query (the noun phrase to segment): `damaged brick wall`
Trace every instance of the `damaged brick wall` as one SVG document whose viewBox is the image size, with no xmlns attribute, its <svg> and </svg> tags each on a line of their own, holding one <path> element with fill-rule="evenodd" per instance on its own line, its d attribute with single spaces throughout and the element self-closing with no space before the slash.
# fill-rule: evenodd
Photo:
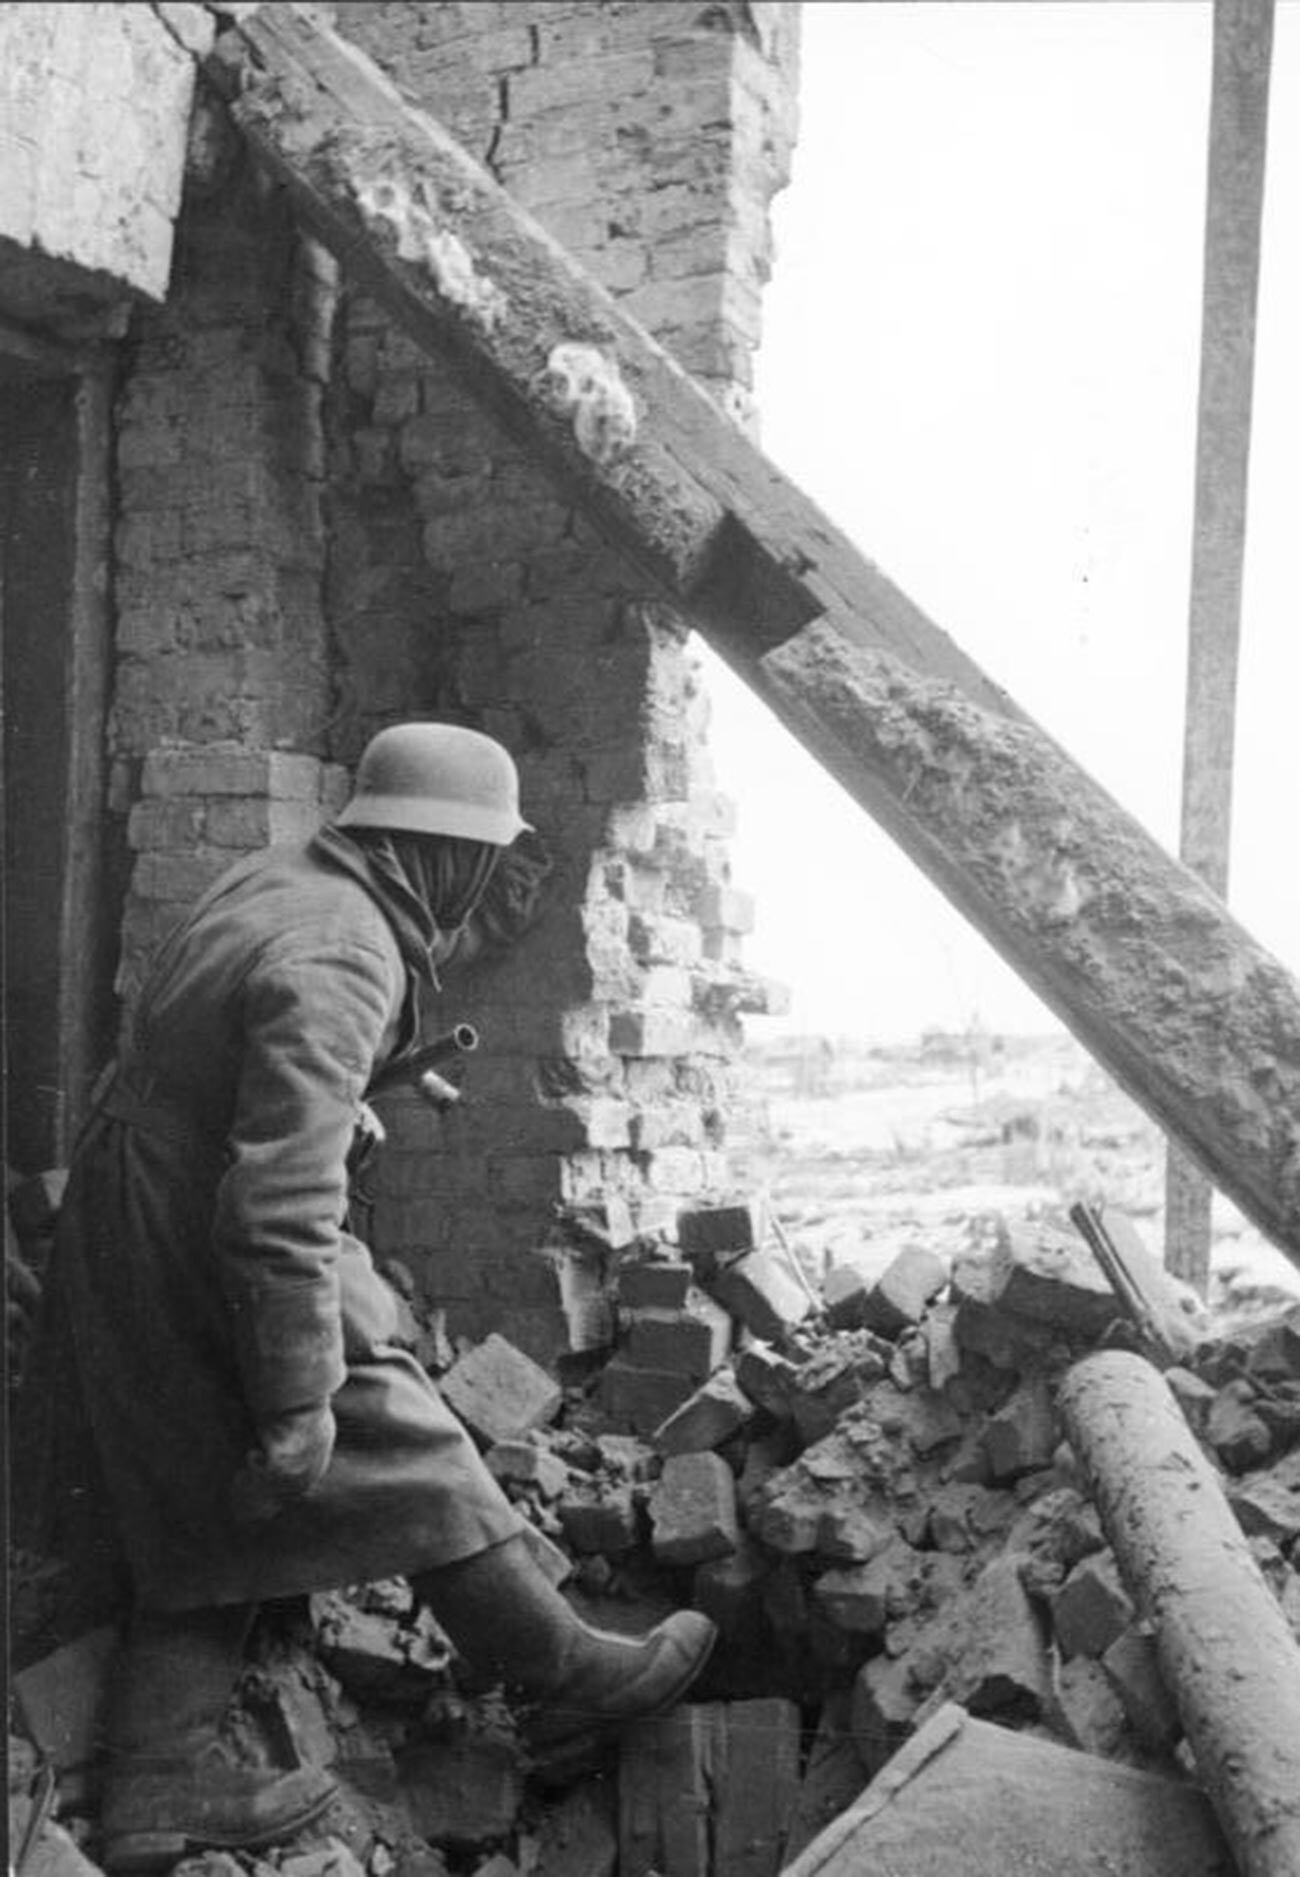
<svg viewBox="0 0 1300 1877">
<path fill-rule="evenodd" d="M 332 692 L 320 591 L 324 562 L 322 400 L 336 288 L 334 263 L 296 231 L 284 205 L 266 191 L 217 119 L 201 113 L 193 133 L 188 191 L 170 297 L 162 308 L 138 317 L 128 349 L 117 409 L 116 680 L 110 730 L 115 806 L 129 813 L 128 834 L 137 856 L 125 913 L 119 989 L 128 1005 L 152 949 L 181 910 L 242 852 L 304 833 L 339 796 L 346 780 L 324 763 Z"/>
<path fill-rule="evenodd" d="M 540 918 L 514 952 L 485 955 L 427 1015 L 431 1027 L 469 1017 L 484 1035 L 464 1101 L 431 1144 L 428 1112 L 395 1102 L 369 1224 L 378 1251 L 400 1260 L 468 1335 L 494 1326 L 546 1359 L 570 1341 L 554 1266 L 572 1303 L 582 1276 L 533 1254 L 559 1215 L 616 1242 L 670 1226 L 682 1199 L 726 1189 L 726 1116 L 736 1108 L 737 1013 L 770 995 L 741 970 L 739 946 L 753 909 L 729 877 L 731 806 L 715 789 L 707 751 L 708 706 L 685 629 L 500 424 L 473 400 L 454 368 L 425 356 L 303 236 L 201 93 L 169 300 L 134 322 L 119 398 L 116 687 L 110 727 L 115 799 L 136 854 L 118 980 L 126 1011 L 154 945 L 179 911 L 238 853 L 304 831 L 331 808 L 368 735 L 403 715 L 448 716 L 497 734 L 519 757 L 526 805 L 551 862 Z M 454 129 L 470 150 L 693 370 L 739 421 L 752 427 L 752 360 L 770 251 L 767 204 L 786 179 L 793 135 L 798 9 L 793 4 L 340 4 L 326 16 Z"/>
<path fill-rule="evenodd" d="M 469 1095 L 429 1156 L 427 1116 L 396 1115 L 378 1181 L 372 1231 L 378 1245 L 401 1258 L 471 1335 L 495 1325 L 530 1352 L 550 1357 L 569 1337 L 550 1263 L 530 1257 L 556 1210 L 614 1239 L 671 1225 L 681 1198 L 726 1187 L 725 1122 L 735 1091 L 736 1010 L 764 996 L 737 969 L 751 906 L 731 885 L 727 846 L 733 810 L 714 788 L 707 756 L 707 704 L 684 630 L 498 422 L 476 405 L 453 369 L 429 361 L 367 300 L 346 299 L 332 412 L 329 607 L 339 663 L 338 755 L 350 763 L 369 733 L 410 706 L 463 718 L 501 737 L 519 757 L 526 805 L 554 861 L 541 920 L 515 954 L 490 961 L 448 990 L 445 1019 L 470 1017 L 485 1037 L 468 1079 Z M 599 4 L 338 6 L 334 22 L 452 128 L 471 151 L 744 422 L 748 422 L 760 290 L 770 261 L 767 203 L 786 178 L 793 128 L 797 8 Z M 581 1275 L 564 1269 L 566 1296 L 583 1295 Z"/>
</svg>

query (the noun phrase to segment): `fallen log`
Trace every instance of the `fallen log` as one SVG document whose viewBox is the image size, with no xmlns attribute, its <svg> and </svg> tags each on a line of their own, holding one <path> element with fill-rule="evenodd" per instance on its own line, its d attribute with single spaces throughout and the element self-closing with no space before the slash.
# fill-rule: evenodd
<svg viewBox="0 0 1300 1877">
<path fill-rule="evenodd" d="M 613 541 L 699 630 L 1050 1006 L 1097 1059 L 1267 1235 L 1300 1264 L 1300 986 L 1230 917 L 1217 896 L 1162 848 L 754 447 L 703 391 L 433 119 L 412 107 L 366 57 L 295 5 L 256 10 L 222 33 L 207 67 L 244 135 L 318 237 L 424 349 L 452 358 L 483 401 L 536 451 Z"/>
<path fill-rule="evenodd" d="M 1090 1480 L 1105 1529 L 1134 1603 L 1153 1628 L 1162 1674 L 1175 1702 L 1200 1775 L 1244 1877 L 1294 1877 L 1300 1869 L 1300 1646 L 1263 1577 L 1218 1482 L 1161 1375 L 1140 1356 L 1112 1350 L 1084 1357 L 1066 1376 L 1059 1398 L 1069 1439 Z"/>
</svg>

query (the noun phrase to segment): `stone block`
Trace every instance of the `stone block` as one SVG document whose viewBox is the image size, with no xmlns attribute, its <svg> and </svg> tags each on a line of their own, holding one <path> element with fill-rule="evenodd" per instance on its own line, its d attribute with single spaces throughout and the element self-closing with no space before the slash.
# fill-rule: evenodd
<svg viewBox="0 0 1300 1877">
<path fill-rule="evenodd" d="M 738 1547 L 739 1533 L 734 1475 L 721 1457 L 709 1452 L 670 1456 L 651 1495 L 649 1508 L 652 1525 L 652 1547 L 656 1561 L 669 1566 L 695 1565 L 729 1555 Z"/>
<path fill-rule="evenodd" d="M 461 1357 L 441 1380 L 440 1389 L 449 1406 L 483 1445 L 522 1440 L 530 1431 L 552 1421 L 563 1399 L 560 1387 L 544 1369 L 495 1331 Z"/>
<path fill-rule="evenodd" d="M 690 1378 L 678 1372 L 660 1371 L 639 1367 L 631 1363 L 621 1353 L 614 1356 L 602 1371 L 599 1387 L 600 1404 L 614 1423 L 641 1435 L 650 1436 L 695 1392 Z"/>
<path fill-rule="evenodd" d="M 667 1455 L 713 1450 L 752 1421 L 755 1409 L 729 1368 L 720 1368 L 673 1414 L 668 1417 L 654 1433 L 654 1444 L 660 1453 Z"/>
<path fill-rule="evenodd" d="M 636 1366 L 684 1374 L 698 1385 L 725 1361 L 730 1349 L 732 1326 L 728 1313 L 701 1292 L 694 1292 L 683 1310 L 646 1308 L 631 1313 L 627 1321 L 626 1356 Z"/>
<path fill-rule="evenodd" d="M 1184 1731 L 1176 1706 L 1163 1677 L 1153 1636 L 1133 1625 L 1111 1643 L 1100 1658 L 1100 1665 L 1115 1691 L 1133 1735 L 1147 1750 L 1160 1754 L 1171 1752 Z"/>
<path fill-rule="evenodd" d="M 1007 1482 L 1050 1465 L 1058 1442 L 1058 1429 L 1050 1392 L 1045 1381 L 1037 1378 L 1018 1388 L 1006 1402 L 987 1419 L 982 1434 L 982 1445 L 987 1458 L 990 1478 L 995 1482 Z"/>
<path fill-rule="evenodd" d="M 891 1261 L 871 1288 L 865 1300 L 863 1313 L 865 1326 L 893 1340 L 905 1330 L 920 1323 L 930 1302 L 938 1296 L 948 1282 L 948 1268 L 945 1260 L 923 1245 L 910 1244 L 903 1247 Z"/>
<path fill-rule="evenodd" d="M 1105 1551 L 1085 1558 L 1073 1567 L 1051 1605 L 1053 1625 L 1059 1647 L 1067 1658 L 1078 1655 L 1099 1659 L 1135 1619 L 1133 1605 L 1123 1587 L 1113 1555 Z"/>
<path fill-rule="evenodd" d="M 677 1310 L 685 1306 L 694 1282 L 694 1270 L 690 1264 L 682 1260 L 650 1259 L 621 1265 L 617 1278 L 618 1302 L 627 1309 L 651 1308 Z"/>
<path fill-rule="evenodd" d="M 784 1259 L 771 1251 L 759 1249 L 748 1253 L 717 1271 L 711 1282 L 712 1294 L 754 1335 L 766 1341 L 776 1341 L 806 1319 L 812 1307 L 808 1293 L 793 1275 Z"/>
</svg>

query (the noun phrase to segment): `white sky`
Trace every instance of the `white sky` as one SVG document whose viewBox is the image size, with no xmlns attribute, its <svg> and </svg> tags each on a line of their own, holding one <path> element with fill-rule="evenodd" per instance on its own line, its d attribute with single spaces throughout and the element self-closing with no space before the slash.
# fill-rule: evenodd
<svg viewBox="0 0 1300 1877">
<path fill-rule="evenodd" d="M 880 566 L 1168 847 L 1177 847 L 1211 53 L 1210 0 L 1038 1 L 811 0 L 805 5 L 800 137 L 791 186 L 775 203 L 776 272 L 767 293 L 759 380 L 764 448 Z M 740 811 L 734 881 L 758 898 L 758 928 L 745 945 L 750 967 L 792 987 L 790 1018 L 749 1024 L 755 1038 L 780 1026 L 886 1039 L 974 1021 L 1009 1032 L 1055 1029 L 1055 1020 L 913 866 L 723 667 L 710 658 L 715 770 Z M 1238 725 L 1231 905 L 1238 919 L 1294 970 L 1300 966 L 1300 570 L 1294 550 L 1300 519 L 1300 0 L 1278 0 L 1274 46 Z"/>
</svg>

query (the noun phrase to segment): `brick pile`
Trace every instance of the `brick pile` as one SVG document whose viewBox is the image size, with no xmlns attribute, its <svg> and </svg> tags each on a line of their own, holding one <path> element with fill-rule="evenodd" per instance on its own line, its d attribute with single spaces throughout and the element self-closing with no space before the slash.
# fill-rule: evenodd
<svg viewBox="0 0 1300 1877">
<path fill-rule="evenodd" d="M 1068 1225 L 1002 1225 L 988 1248 L 946 1266 L 921 1245 L 907 1247 L 872 1281 L 813 1297 L 759 1204 L 687 1208 L 674 1231 L 611 1251 L 606 1345 L 583 1352 L 560 1382 L 500 1335 L 456 1346 L 412 1309 L 406 1328 L 527 1522 L 542 1564 L 586 1616 L 607 1626 L 640 1631 L 673 1606 L 695 1605 L 719 1623 L 720 1648 L 687 1706 L 629 1732 L 604 1760 L 557 1785 L 530 1762 L 516 1715 L 497 1692 L 473 1689 L 440 1632 L 400 1580 L 310 1599 L 310 1610 L 266 1623 L 254 1690 L 302 1745 L 335 1765 L 345 1793 L 316 1844 L 294 1852 L 325 1864 L 279 1863 L 296 1877 L 437 1877 L 451 1869 L 513 1877 L 522 1871 L 775 1877 L 910 1739 L 955 1703 L 971 1715 L 1135 1769 L 1196 1780 L 1176 1708 L 1162 1680 L 1152 1636 L 1121 1575 L 1056 1418 L 1056 1383 L 1079 1354 L 1129 1333 L 1122 1309 Z M 1300 1305 L 1219 1335 L 1152 1261 L 1142 1280 L 1187 1325 L 1187 1357 L 1167 1377 L 1293 1627 L 1300 1633 Z M 38 1740 L 46 1664 L 18 1692 Z M 206 1859 L 204 1877 L 236 1877 L 236 1861 Z"/>
</svg>

